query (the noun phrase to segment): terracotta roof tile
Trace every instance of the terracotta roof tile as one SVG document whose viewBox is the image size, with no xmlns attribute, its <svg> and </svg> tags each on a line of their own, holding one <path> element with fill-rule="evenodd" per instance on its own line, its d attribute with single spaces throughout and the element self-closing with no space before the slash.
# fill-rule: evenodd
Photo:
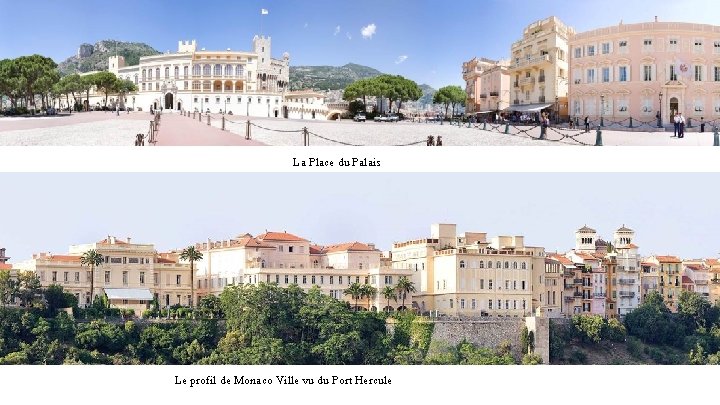
<svg viewBox="0 0 720 405">
<path fill-rule="evenodd" d="M 329 246 L 325 247 L 324 250 L 325 253 L 330 253 L 348 251 L 362 251 L 371 252 L 377 250 L 372 248 L 366 244 L 358 242 L 350 242 L 352 243 L 347 243 Z"/>
<path fill-rule="evenodd" d="M 718 259 L 706 259 L 705 262 L 709 265 L 711 266 L 720 264 L 720 260 L 719 262 Z"/>
<path fill-rule="evenodd" d="M 693 284 L 693 283 L 692 279 L 687 276 L 682 276 L 682 284 Z"/>
<path fill-rule="evenodd" d="M 177 262 L 178 261 L 174 260 L 164 257 L 157 257 L 155 261 L 160 264 L 176 264 Z"/>
<path fill-rule="evenodd" d="M 677 257 L 673 256 L 656 256 L 656 259 L 661 263 L 680 263 L 683 261 Z"/>
<path fill-rule="evenodd" d="M 707 271 L 707 270 L 704 266 L 693 264 L 690 264 L 686 265 L 686 267 L 694 271 Z"/>
<path fill-rule="evenodd" d="M 598 258 L 590 254 L 580 253 L 576 253 L 576 255 L 582 259 L 587 260 L 591 260 L 595 261 L 599 259 Z"/>
<path fill-rule="evenodd" d="M 51 256 L 47 256 L 44 258 L 48 261 L 55 262 L 75 262 L 80 263 L 81 256 L 67 255 L 52 255 Z"/>
<path fill-rule="evenodd" d="M 12 268 L 12 264 L 0 263 L 0 270 L 11 270 Z"/>
<path fill-rule="evenodd" d="M 307 242 L 307 240 L 286 232 L 268 232 L 257 236 L 257 239 L 262 240 L 272 241 L 293 242 Z"/>
<path fill-rule="evenodd" d="M 323 253 L 323 251 L 324 247 L 317 245 L 311 245 L 309 248 L 309 250 L 310 254 L 314 254 L 318 255 Z"/>
<path fill-rule="evenodd" d="M 552 254 L 549 256 L 553 259 L 558 261 L 564 265 L 574 265 L 574 263 L 570 259 L 563 255 L 556 254 Z"/>
<path fill-rule="evenodd" d="M 114 244 L 125 245 L 129 244 L 128 243 L 118 238 L 114 238 Z M 103 244 L 108 245 L 106 244 L 111 244 L 111 242 L 110 240 L 106 238 L 96 243 L 99 244 Z"/>
</svg>

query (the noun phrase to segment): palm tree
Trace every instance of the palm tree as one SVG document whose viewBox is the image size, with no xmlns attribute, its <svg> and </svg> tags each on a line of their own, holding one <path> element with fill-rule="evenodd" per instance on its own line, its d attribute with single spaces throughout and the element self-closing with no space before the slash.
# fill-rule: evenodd
<svg viewBox="0 0 720 405">
<path fill-rule="evenodd" d="M 400 278 L 396 287 L 398 293 L 402 300 L 402 307 L 405 311 L 405 300 L 408 293 L 412 293 L 417 292 L 413 282 L 411 282 L 408 278 L 404 276 Z"/>
<path fill-rule="evenodd" d="M 91 285 L 90 292 L 90 305 L 94 304 L 94 271 L 96 266 L 101 266 L 104 261 L 103 257 L 100 253 L 93 249 L 82 254 L 81 259 L 80 257 L 81 266 L 91 266 L 91 274 L 90 281 Z"/>
<path fill-rule="evenodd" d="M 389 309 L 390 305 L 390 301 L 391 299 L 395 301 L 396 303 L 398 297 L 397 292 L 395 288 L 391 286 L 386 286 L 382 291 L 383 298 L 384 297 L 387 301 L 387 306 Z"/>
<path fill-rule="evenodd" d="M 362 296 L 366 297 L 368 301 L 367 304 L 367 308 L 369 312 L 371 308 L 370 301 L 370 300 L 376 296 L 378 291 L 377 288 L 369 284 L 365 284 L 361 286 L 361 292 Z"/>
<path fill-rule="evenodd" d="M 189 305 L 192 309 L 194 298 L 194 262 L 203 259 L 203 254 L 197 250 L 194 246 L 189 246 L 181 252 L 180 259 L 186 261 L 190 261 L 190 271 L 191 291 L 191 295 Z"/>
<path fill-rule="evenodd" d="M 363 288 L 361 284 L 358 283 L 354 283 L 348 287 L 345 291 L 344 289 L 344 295 L 348 295 L 352 297 L 351 298 L 355 300 L 355 311 L 357 311 L 358 307 L 358 300 L 363 297 Z"/>
</svg>

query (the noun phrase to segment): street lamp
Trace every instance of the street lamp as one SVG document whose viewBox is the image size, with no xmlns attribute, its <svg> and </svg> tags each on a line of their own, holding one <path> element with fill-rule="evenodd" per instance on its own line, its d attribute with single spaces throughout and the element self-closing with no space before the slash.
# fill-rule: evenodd
<svg viewBox="0 0 720 405">
<path fill-rule="evenodd" d="M 605 95 L 601 95 L 601 103 L 600 122 L 600 127 L 604 127 L 604 113 L 605 105 L 604 103 Z"/>
<path fill-rule="evenodd" d="M 555 102 L 556 106 L 555 111 L 556 124 L 559 124 L 560 119 L 559 108 L 559 97 L 556 96 Z"/>
<path fill-rule="evenodd" d="M 659 105 L 658 124 L 658 128 L 662 128 L 662 104 L 663 95 L 662 90 L 659 94 Z"/>
</svg>

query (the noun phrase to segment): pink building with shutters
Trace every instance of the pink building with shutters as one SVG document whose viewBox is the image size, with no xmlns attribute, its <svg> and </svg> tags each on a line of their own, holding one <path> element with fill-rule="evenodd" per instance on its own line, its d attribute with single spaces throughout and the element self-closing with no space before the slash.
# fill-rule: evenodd
<svg viewBox="0 0 720 405">
<path fill-rule="evenodd" d="M 703 118 L 707 121 L 720 120 L 720 27 L 711 25 L 675 22 L 658 22 L 656 17 L 655 22 L 624 24 L 594 30 L 574 35 L 569 41 L 570 65 L 570 85 L 569 104 L 571 117 L 605 118 L 605 125 L 621 121 L 626 127 L 631 116 L 636 124 L 640 121 L 656 124 L 656 115 L 661 112 L 664 125 L 669 125 L 673 114 L 678 111 L 694 122 Z"/>
</svg>

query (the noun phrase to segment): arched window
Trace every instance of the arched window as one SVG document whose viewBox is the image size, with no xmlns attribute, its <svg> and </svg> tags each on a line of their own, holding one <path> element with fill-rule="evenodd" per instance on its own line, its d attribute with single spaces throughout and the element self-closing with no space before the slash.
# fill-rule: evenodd
<svg viewBox="0 0 720 405">
<path fill-rule="evenodd" d="M 488 269 L 492 269 L 493 268 L 492 261 L 488 261 L 487 263 L 487 267 Z"/>
<path fill-rule="evenodd" d="M 518 269 L 518 265 L 517 262 L 513 262 L 512 267 L 514 269 Z"/>
<path fill-rule="evenodd" d="M 501 269 L 502 267 L 502 263 L 499 261 L 496 262 L 496 267 L 497 269 Z"/>
<path fill-rule="evenodd" d="M 464 269 L 466 265 L 464 260 L 461 260 L 460 263 L 460 268 L 463 269 Z"/>
<path fill-rule="evenodd" d="M 134 78 L 134 82 L 137 86 L 138 82 L 138 76 L 139 75 L 135 74 Z"/>
<path fill-rule="evenodd" d="M 314 260 L 313 263 L 313 268 L 318 268 L 319 266 L 319 262 L 318 260 Z"/>
<path fill-rule="evenodd" d="M 205 64 L 203 68 L 203 76 L 210 76 L 211 74 L 211 67 L 209 64 Z"/>
<path fill-rule="evenodd" d="M 156 78 L 159 79 L 161 78 L 160 73 L 160 69 L 158 68 L 156 68 L 155 73 Z"/>
<path fill-rule="evenodd" d="M 232 65 L 226 65 L 225 70 L 225 76 L 232 76 L 233 72 L 233 68 Z"/>
<path fill-rule="evenodd" d="M 152 69 L 148 69 L 148 79 L 151 80 L 153 79 L 153 73 Z"/>
<path fill-rule="evenodd" d="M 510 267 L 510 266 L 508 261 L 505 261 L 504 266 L 505 269 L 509 269 Z"/>
<path fill-rule="evenodd" d="M 261 264 L 261 268 L 265 268 L 266 267 L 266 263 L 265 260 L 262 260 Z"/>
<path fill-rule="evenodd" d="M 142 80 L 145 81 L 146 79 L 146 71 L 144 68 L 142 71 Z"/>
<path fill-rule="evenodd" d="M 485 261 L 480 261 L 479 264 L 479 268 L 482 269 L 485 267 L 484 262 Z"/>
<path fill-rule="evenodd" d="M 241 77 L 242 77 L 244 73 L 244 69 L 242 65 L 237 65 L 236 68 L 236 76 Z"/>
<path fill-rule="evenodd" d="M 194 65 L 193 68 L 193 75 L 196 76 L 200 76 L 201 74 L 201 66 L 199 65 Z"/>
<path fill-rule="evenodd" d="M 524 262 L 521 263 L 521 268 L 522 270 L 526 270 L 527 268 L 526 263 Z"/>
<path fill-rule="evenodd" d="M 174 68 L 174 78 L 177 79 L 179 78 L 179 68 L 180 67 L 176 66 Z"/>
<path fill-rule="evenodd" d="M 214 75 L 217 76 L 221 76 L 222 74 L 222 67 L 220 64 L 216 64 L 214 68 Z"/>
</svg>

